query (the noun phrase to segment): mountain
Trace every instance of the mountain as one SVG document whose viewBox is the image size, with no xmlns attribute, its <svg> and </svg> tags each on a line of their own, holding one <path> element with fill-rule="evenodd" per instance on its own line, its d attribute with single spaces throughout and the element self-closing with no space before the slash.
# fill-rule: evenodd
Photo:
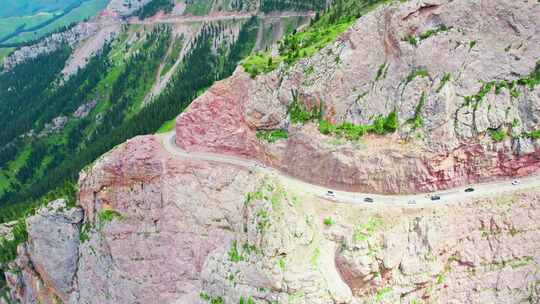
<svg viewBox="0 0 540 304">
<path fill-rule="evenodd" d="M 9 290 L 5 297 L 23 303 L 534 303 L 540 301 L 539 247 L 540 189 L 540 39 L 537 1 L 358 1 L 340 0 L 286 36 L 274 48 L 261 37 L 282 35 L 261 35 L 263 24 L 278 13 L 248 13 L 245 20 L 213 8 L 204 11 L 226 20 L 190 28 L 201 17 L 190 13 L 186 25 L 167 13 L 124 22 L 117 37 L 75 74 L 55 79 L 55 90 L 45 92 L 46 104 L 59 99 L 69 121 L 41 115 L 49 108 L 15 103 L 3 116 L 26 106 L 16 117 L 32 109 L 47 127 L 24 136 L 36 139 L 46 129 L 50 142 L 63 143 L 55 134 L 90 109 L 90 132 L 82 134 L 82 144 L 67 153 L 74 175 L 79 164 L 90 163 L 80 173 L 76 189 L 76 200 L 65 199 L 61 188 L 43 198 L 48 204 L 38 204 L 32 213 L 0 226 L 0 260 Z M 101 74 L 120 81 L 104 83 L 96 104 L 62 102 L 95 80 L 99 85 Z M 58 73 L 66 66 L 54 60 L 71 57 L 67 41 L 54 51 L 29 62 L 43 65 L 43 75 Z M 46 80 L 9 81 L 4 92 L 22 94 Z M 176 72 L 158 94 L 152 94 L 167 66 Z M 23 62 L 2 75 L 12 77 L 17 69 L 31 69 Z M 195 33 L 188 53 L 182 51 L 189 33 Z M 106 100 L 104 116 L 95 122 L 101 100 Z M 182 60 L 167 64 L 167 58 L 178 51 Z M 166 120 L 162 133 L 132 137 L 153 132 Z M 108 125 L 108 132 L 87 135 Z M 24 185 L 29 193 L 37 192 L 30 183 Z M 110 75 L 110 66 L 123 68 Z M 53 165 L 53 173 L 63 166 Z M 12 198 L 25 192 L 14 191 Z"/>
<path fill-rule="evenodd" d="M 93 16 L 107 5 L 108 0 L 70 0 L 66 1 L 34 0 L 30 1 L 26 0 L 2 0 L 0 5 L 3 9 L 0 13 L 0 61 L 7 53 L 11 52 L 13 47 L 30 43 L 50 33 Z"/>
<path fill-rule="evenodd" d="M 315 11 L 324 9 L 327 4 L 325 0 L 307 0 L 297 1 L 275 0 L 235 0 L 231 1 L 217 0 L 80 0 L 59 1 L 37 0 L 28 1 L 24 0 L 14 1 L 4 0 L 0 4 L 4 8 L 0 13 L 0 66 L 6 57 L 21 47 L 35 44 L 52 33 L 62 32 L 84 20 L 93 19 L 97 14 L 107 15 L 111 14 L 121 18 L 128 18 L 134 15 L 142 19 L 150 17 L 161 11 L 173 16 L 188 15 L 205 16 L 211 14 L 242 12 L 260 12 L 269 13 L 283 11 Z M 39 52 L 30 52 L 30 56 L 34 55 Z"/>
<path fill-rule="evenodd" d="M 337 43 L 319 52 L 317 42 L 331 36 L 335 28 L 326 26 L 314 27 L 300 35 L 286 38 L 280 47 L 280 55 L 262 54 L 248 58 L 243 65 L 252 77 L 240 72 L 220 83 L 191 105 L 195 110 L 184 112 L 176 121 L 176 143 L 189 152 L 210 152 L 234 155 L 256 160 L 313 183 L 351 191 L 398 194 L 427 192 L 514 176 L 524 176 L 538 171 L 540 154 L 538 138 L 540 118 L 538 88 L 540 73 L 540 45 L 535 22 L 526 11 L 540 12 L 538 4 L 506 4 L 499 8 L 472 3 L 469 8 L 481 10 L 483 14 L 471 15 L 468 22 L 460 13 L 468 9 L 460 1 L 444 6 L 437 4 L 412 10 L 416 2 L 403 4 L 401 9 L 410 12 L 407 16 L 397 15 L 388 10 L 363 18 L 346 34 L 339 37 Z M 490 17 L 499 14 L 518 15 L 523 20 L 516 24 L 503 18 L 498 23 Z M 288 68 L 257 76 L 261 71 L 273 70 L 266 62 L 286 62 Z M 217 101 L 224 100 L 236 106 L 220 112 L 211 111 L 215 107 L 225 107 Z M 435 13 L 445 7 L 451 12 L 455 6 L 456 13 Z"/>
<path fill-rule="evenodd" d="M 49 192 L 73 192 L 73 184 L 80 170 L 111 148 L 136 135 L 156 132 L 166 122 L 174 118 L 199 94 L 216 80 L 229 76 L 239 62 L 253 51 L 269 49 L 281 37 L 308 23 L 313 13 L 304 11 L 275 12 L 268 16 L 255 9 L 249 12 L 230 12 L 199 16 L 187 15 L 177 10 L 165 15 L 160 9 L 147 19 L 123 16 L 128 13 L 137 14 L 156 2 L 151 0 L 146 6 L 126 8 L 113 1 L 99 16 L 58 33 L 46 37 L 36 44 L 22 47 L 6 58 L 0 78 L 0 112 L 7 123 L 0 133 L 0 207 L 3 211 L 0 218 L 7 220 L 14 219 Z M 182 3 L 177 3 L 176 8 L 185 8 Z"/>
</svg>

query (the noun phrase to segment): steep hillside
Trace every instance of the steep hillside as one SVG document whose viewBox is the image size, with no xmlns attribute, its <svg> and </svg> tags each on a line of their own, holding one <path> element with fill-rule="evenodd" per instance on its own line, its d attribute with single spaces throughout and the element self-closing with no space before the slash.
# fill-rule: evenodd
<svg viewBox="0 0 540 304">
<path fill-rule="evenodd" d="M 134 138 L 106 155 L 80 177 L 79 207 L 71 209 L 62 202 L 54 202 L 27 220 L 29 242 L 19 247 L 17 260 L 10 267 L 18 270 L 5 273 L 13 295 L 23 303 L 48 302 L 58 298 L 67 303 L 281 303 L 536 303 L 539 298 L 539 249 L 540 191 L 536 189 L 489 198 L 475 199 L 419 206 L 340 204 L 304 193 L 301 189 L 285 184 L 279 176 L 263 174 L 237 166 L 172 157 L 155 136 Z"/>
<path fill-rule="evenodd" d="M 116 145 L 135 135 L 156 132 L 165 122 L 174 118 L 192 100 L 215 81 L 230 75 L 239 61 L 255 50 L 268 48 L 281 37 L 309 21 L 310 16 L 303 13 L 271 16 L 243 15 L 239 18 L 216 16 L 195 20 L 178 17 L 172 21 L 159 19 L 142 23 L 137 20 L 126 21 L 113 16 L 110 6 L 101 16 L 60 33 L 54 34 L 35 45 L 21 48 L 8 58 L 5 72 L 0 74 L 0 112 L 7 123 L 0 133 L 0 203 L 2 210 L 1 219 L 11 219 L 17 216 L 5 209 L 21 210 L 32 201 L 55 189 L 70 191 L 72 187 L 66 183 L 75 180 L 79 170 Z"/>
<path fill-rule="evenodd" d="M 94 16 L 108 4 L 109 0 L 78 0 L 58 1 L 36 0 L 30 1 L 26 0 L 10 1 L 0 1 L 1 12 L 0 10 L 0 47 L 11 47 L 26 44 L 61 28 Z"/>
<path fill-rule="evenodd" d="M 334 43 L 311 56 L 320 46 L 316 43 L 333 33 L 327 27 L 315 28 L 287 39 L 281 44 L 279 54 L 260 54 L 247 60 L 243 66 L 251 76 L 240 70 L 231 78 L 214 86 L 177 119 L 177 144 L 188 151 L 214 152 L 256 159 L 313 183 L 357 191 L 387 193 L 406 193 L 431 191 L 500 178 L 529 175 L 540 170 L 540 39 L 538 34 L 540 7 L 534 0 L 517 3 L 500 1 L 493 4 L 459 1 L 443 2 L 423 5 L 414 2 L 391 6 L 362 18 Z M 265 76 L 256 74 L 274 69 L 281 60 L 286 63 Z M 224 104 L 235 105 L 218 112 L 211 110 Z"/>
<path fill-rule="evenodd" d="M 32 156 L 72 138 L 82 138 L 61 164 L 53 163 L 48 175 L 29 175 L 30 180 L 49 182 L 69 167 L 71 173 L 117 143 L 123 142 L 80 172 L 76 201 L 55 200 L 24 218 L 0 226 L 0 264 L 9 287 L 4 297 L 23 303 L 156 303 L 209 304 L 512 303 L 538 303 L 540 299 L 540 178 L 540 48 L 539 3 L 533 0 L 514 2 L 502 0 L 369 1 L 339 0 L 305 27 L 288 35 L 274 48 L 264 48 L 266 37 L 278 37 L 284 26 L 266 26 L 275 13 L 237 18 L 214 12 L 222 20 L 202 21 L 193 15 L 178 16 L 158 14 L 143 20 L 135 18 L 78 74 L 57 80 L 53 91 L 47 87 L 47 79 L 15 80 L 16 71 L 32 68 L 23 63 L 3 75 L 9 100 L 43 86 L 48 98 L 74 84 L 76 93 L 89 84 L 88 98 L 43 99 L 60 103 L 67 118 L 48 117 L 47 107 L 26 107 L 44 127 L 24 135 L 31 138 L 8 164 L 44 164 Z M 41 56 L 29 63 L 42 65 L 50 80 L 65 66 L 61 63 L 72 55 L 68 44 L 62 44 L 52 56 Z M 77 136 L 57 137 L 79 120 L 73 117 L 90 117 Z M 122 142 L 136 134 L 149 133 L 183 110 L 179 116 L 161 129 L 165 134 L 139 136 Z M 43 148 L 34 144 L 45 129 L 54 145 Z M 13 196 L 39 191 L 30 183 L 21 191 L 11 192 Z M 17 111 L 21 101 L 4 112 Z M 51 193 L 47 198 L 62 197 L 62 193 Z"/>
<path fill-rule="evenodd" d="M 320 11 L 325 9 L 332 1 L 320 0 L 304 0 L 300 1 L 280 0 L 235 0 L 231 1 L 227 0 L 182 0 L 180 1 L 176 1 L 176 12 L 180 12 L 184 14 L 199 15 L 214 13 L 236 11 L 242 11 L 246 12 L 253 11 L 268 13 L 284 11 Z"/>
<path fill-rule="evenodd" d="M 198 20 L 157 20 L 141 23 L 136 20 L 126 21 L 116 15 L 121 12 L 112 9 L 113 0 L 111 6 L 98 17 L 47 37 L 37 44 L 21 48 L 13 53 L 6 62 L 6 68 L 0 75 L 0 112 L 5 122 L 0 134 L 0 222 L 19 219 L 53 197 L 67 197 L 71 205 L 75 199 L 75 183 L 79 171 L 114 146 L 133 136 L 172 129 L 174 117 L 216 80 L 230 76 L 238 62 L 255 50 L 267 48 L 281 37 L 309 21 L 308 13 L 269 16 L 246 15 L 241 18 L 215 16 Z M 5 261 L 13 258 L 16 246 L 26 235 L 22 234 L 10 243 L 0 236 L 0 268 L 5 269 Z M 5 292 L 4 282 L 0 279 L 0 295 Z"/>
<path fill-rule="evenodd" d="M 166 23 L 186 23 L 192 21 L 230 20 L 245 19 L 255 16 L 279 19 L 283 17 L 296 17 L 301 19 L 313 16 L 315 11 L 323 10 L 326 6 L 320 1 L 305 0 L 292 2 L 284 1 L 261 1 L 239 0 L 232 1 L 210 0 L 192 1 L 172 0 L 88 0 L 86 2 L 99 1 L 101 4 L 87 12 L 84 18 L 76 18 L 68 15 L 64 18 L 59 14 L 54 15 L 56 19 L 63 20 L 59 26 L 56 22 L 48 21 L 38 27 L 26 29 L 26 23 L 10 34 L 4 40 L 0 35 L 0 65 L 8 70 L 17 64 L 29 58 L 34 58 L 41 54 L 50 52 L 58 48 L 60 41 L 67 40 L 71 47 L 83 43 L 87 46 L 76 48 L 86 50 L 87 54 L 80 54 L 73 67 L 67 69 L 68 74 L 72 74 L 79 67 L 96 51 L 102 47 L 103 41 L 119 31 L 117 26 L 129 19 L 128 23 L 133 24 L 149 19 L 145 24 Z M 0 18 L 0 25 L 4 24 L 3 30 L 8 32 L 10 27 L 15 27 L 19 23 L 8 18 L 4 23 Z M 40 33 L 26 34 L 39 28 Z M 54 3 L 48 3 L 51 8 L 59 6 Z M 85 1 L 78 1 L 80 5 L 87 6 Z M 288 28 L 291 22 L 284 21 Z M 83 19 L 90 19 L 87 21 L 76 23 Z M 200 17 L 195 19 L 190 19 L 185 17 Z M 34 3 L 35 7 L 39 7 L 39 3 Z M 19 35 L 16 42 L 14 35 Z M 30 37 L 22 39 L 25 35 Z M 26 8 L 33 7 L 29 4 Z M 106 5 L 105 9 L 100 11 Z"/>
</svg>

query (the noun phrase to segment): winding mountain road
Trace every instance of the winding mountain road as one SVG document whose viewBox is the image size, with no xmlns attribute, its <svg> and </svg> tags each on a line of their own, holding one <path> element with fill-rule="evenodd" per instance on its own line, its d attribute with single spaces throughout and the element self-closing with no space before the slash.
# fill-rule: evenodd
<svg viewBox="0 0 540 304">
<path fill-rule="evenodd" d="M 136 18 L 131 18 L 127 23 L 134 24 L 151 25 L 160 23 L 179 24 L 183 23 L 206 22 L 210 22 L 232 20 L 237 20 L 248 19 L 256 16 L 262 19 L 268 20 L 269 19 L 276 19 L 294 17 L 315 17 L 315 12 L 282 12 L 280 13 L 268 14 L 246 13 L 225 13 L 213 14 L 202 16 L 193 16 L 189 15 L 185 16 L 173 16 L 167 15 L 156 18 L 149 18 L 144 20 L 140 20 Z"/>
<path fill-rule="evenodd" d="M 329 200 L 342 203 L 363 204 L 367 206 L 372 205 L 383 205 L 421 207 L 427 205 L 438 204 L 461 201 L 469 199 L 495 197 L 504 193 L 533 188 L 540 188 L 540 176 L 536 175 L 516 180 L 509 180 L 477 184 L 445 190 L 433 193 L 429 193 L 406 195 L 385 195 L 343 191 L 331 189 L 317 185 L 311 184 L 283 173 L 278 170 L 264 165 L 256 161 L 227 155 L 203 152 L 187 152 L 176 145 L 175 138 L 175 131 L 167 133 L 155 135 L 162 141 L 162 144 L 171 155 L 187 159 L 215 162 L 233 165 L 243 167 L 249 170 L 263 172 L 277 177 L 282 183 L 302 192 L 310 194 Z M 441 199 L 432 200 L 432 196 L 437 196 Z M 465 192 L 469 188 L 475 189 L 471 192 Z M 366 203 L 366 199 L 373 200 Z M 332 194 L 328 194 L 329 190 Z"/>
</svg>

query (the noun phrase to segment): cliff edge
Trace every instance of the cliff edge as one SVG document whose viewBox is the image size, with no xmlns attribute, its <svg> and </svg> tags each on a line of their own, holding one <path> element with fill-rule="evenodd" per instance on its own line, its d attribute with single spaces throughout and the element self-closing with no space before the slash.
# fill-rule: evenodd
<svg viewBox="0 0 540 304">
<path fill-rule="evenodd" d="M 176 120 L 177 144 L 188 151 L 202 151 L 230 154 L 262 161 L 309 182 L 354 191 L 385 193 L 411 193 L 431 191 L 491 180 L 533 174 L 540 169 L 540 47 L 539 22 L 540 6 L 534 1 L 513 2 L 501 1 L 413 1 L 388 5 L 362 17 L 334 43 L 292 66 L 285 64 L 275 71 L 252 79 L 240 68 L 233 77 L 215 85 Z M 259 139 L 263 133 L 285 132 L 287 138 L 270 143 Z M 384 120 L 397 119 L 388 133 L 384 128 Z"/>
<path fill-rule="evenodd" d="M 209 152 L 265 162 L 277 170 L 177 155 L 166 149 L 163 135 L 138 136 L 113 149 L 80 174 L 77 207 L 69 207 L 64 200 L 54 201 L 27 219 L 28 241 L 18 247 L 18 258 L 10 264 L 6 277 L 12 299 L 21 303 L 159 303 L 264 304 L 457 303 L 538 303 L 540 299 L 540 189 L 534 187 L 486 196 L 471 192 L 461 200 L 445 200 L 428 204 L 347 204 L 309 193 L 281 178 L 285 173 L 309 182 L 340 189 L 391 194 L 423 192 L 490 180 L 536 174 L 540 167 L 539 19 L 540 5 L 535 1 L 495 1 L 437 0 L 387 4 L 362 17 L 334 43 L 293 64 L 282 64 L 268 75 L 250 75 L 240 67 L 230 79 L 216 83 L 176 120 L 176 145 L 189 153 Z M 11 225 L 4 225 L 0 232 L 8 236 Z"/>
</svg>

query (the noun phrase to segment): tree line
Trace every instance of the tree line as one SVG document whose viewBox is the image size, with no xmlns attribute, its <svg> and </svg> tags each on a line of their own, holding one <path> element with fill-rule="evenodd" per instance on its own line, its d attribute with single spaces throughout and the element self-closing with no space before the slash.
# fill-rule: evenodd
<svg viewBox="0 0 540 304">
<path fill-rule="evenodd" d="M 322 10 L 326 8 L 326 0 L 302 0 L 298 1 L 286 0 L 262 0 L 261 3 L 260 10 L 264 12 L 281 11 L 286 11 L 290 10 L 295 11 L 307 11 L 311 10 L 314 11 L 318 11 Z"/>
<path fill-rule="evenodd" d="M 154 133 L 165 122 L 175 117 L 195 99 L 200 92 L 212 85 L 214 81 L 230 76 L 240 60 L 250 53 L 255 44 L 257 33 L 258 19 L 254 17 L 243 25 L 238 37 L 229 48 L 221 48 L 217 53 L 214 44 L 222 27 L 214 25 L 205 25 L 195 40 L 190 51 L 163 92 L 148 105 L 139 110 L 127 115 L 129 107 L 133 107 L 136 87 L 146 80 L 148 76 L 155 76 L 150 72 L 142 72 L 141 69 L 147 68 L 155 73 L 168 44 L 172 42 L 169 31 L 163 30 L 155 33 L 155 38 L 149 38 L 147 43 L 155 47 L 141 48 L 143 54 L 135 55 L 113 85 L 110 101 L 112 107 L 103 115 L 102 124 L 96 126 L 90 117 L 78 121 L 76 126 L 71 126 L 62 137 L 65 142 L 59 146 L 48 144 L 46 153 L 42 147 L 31 155 L 37 159 L 50 158 L 51 152 L 63 154 L 62 162 L 53 161 L 55 166 L 49 167 L 37 178 L 27 171 L 19 174 L 31 183 L 22 184 L 0 198 L 0 205 L 15 205 L 20 206 L 29 205 L 53 189 L 60 189 L 67 183 L 75 182 L 81 169 L 118 144 L 137 135 Z M 34 174 L 39 161 L 28 161 L 30 167 L 34 167 Z M 104 63 L 105 67 L 111 68 L 109 63 Z M 21 214 L 22 206 L 19 211 L 12 214 Z"/>
</svg>

